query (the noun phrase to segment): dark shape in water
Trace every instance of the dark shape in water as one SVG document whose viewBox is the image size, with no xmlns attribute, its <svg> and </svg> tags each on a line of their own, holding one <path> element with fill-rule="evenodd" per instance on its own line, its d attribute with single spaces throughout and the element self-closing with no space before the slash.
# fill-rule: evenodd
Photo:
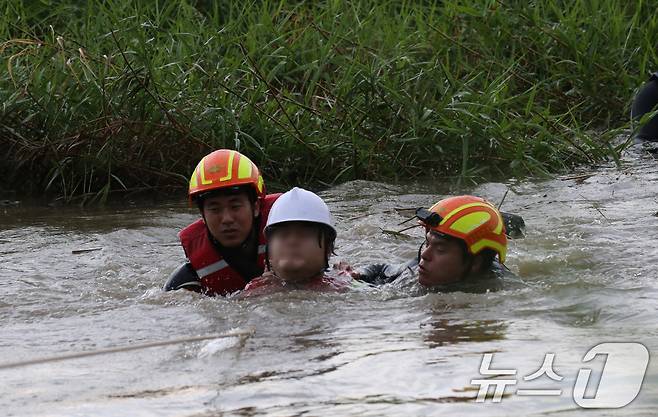
<svg viewBox="0 0 658 417">
<path fill-rule="evenodd" d="M 634 122 L 638 121 L 646 114 L 654 110 L 658 101 L 658 72 L 652 74 L 647 82 L 642 87 L 635 97 L 631 111 L 631 117 Z M 650 120 L 636 133 L 635 140 L 638 143 L 647 141 L 654 142 L 658 142 L 658 116 L 655 116 Z"/>
</svg>

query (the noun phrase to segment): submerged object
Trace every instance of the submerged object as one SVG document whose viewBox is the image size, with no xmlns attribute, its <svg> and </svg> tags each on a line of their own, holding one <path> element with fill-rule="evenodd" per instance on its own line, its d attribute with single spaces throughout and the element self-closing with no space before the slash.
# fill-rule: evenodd
<svg viewBox="0 0 658 417">
<path fill-rule="evenodd" d="M 649 79 L 638 92 L 634 99 L 631 111 L 631 117 L 633 124 L 638 123 L 644 115 L 655 110 L 658 103 L 658 71 L 651 75 Z M 638 131 L 635 136 L 635 143 L 648 142 L 658 142 L 658 114 L 643 125 Z"/>
<path fill-rule="evenodd" d="M 525 234 L 525 229 L 526 225 L 522 217 L 519 215 L 504 212 L 500 212 L 502 217 L 505 225 L 506 233 L 507 237 L 513 239 L 523 238 Z"/>
</svg>

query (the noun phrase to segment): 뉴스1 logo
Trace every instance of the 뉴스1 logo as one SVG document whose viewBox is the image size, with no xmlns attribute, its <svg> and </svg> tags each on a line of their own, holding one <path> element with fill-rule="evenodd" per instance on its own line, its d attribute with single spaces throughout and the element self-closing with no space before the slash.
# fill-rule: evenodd
<svg viewBox="0 0 658 417">
<path fill-rule="evenodd" d="M 595 381 L 590 381 L 593 369 L 584 367 L 579 370 L 573 389 L 573 399 L 581 408 L 620 408 L 627 405 L 636 398 L 640 391 L 649 361 L 649 351 L 643 344 L 631 342 L 610 342 L 596 345 L 587 352 L 581 361 L 585 363 L 592 361 L 597 355 L 606 355 L 598 386 L 593 386 Z M 490 387 L 494 386 L 492 398 L 492 402 L 501 402 L 507 385 L 517 385 L 517 380 L 513 378 L 505 379 L 492 379 L 497 376 L 516 376 L 517 370 L 513 369 L 491 369 L 493 354 L 489 353 L 483 355 L 479 373 L 487 378 L 479 379 L 472 379 L 470 384 L 479 386 L 476 402 L 485 402 Z M 531 374 L 523 377 L 523 381 L 531 381 L 546 375 L 550 380 L 560 382 L 564 377 L 558 374 L 553 368 L 555 354 L 547 353 L 539 369 Z M 563 393 L 560 389 L 517 389 L 516 394 L 520 396 L 559 396 Z M 587 395 L 587 387 L 595 388 L 595 393 L 591 397 Z M 624 385 L 615 384 L 615 380 L 624 379 Z"/>
</svg>

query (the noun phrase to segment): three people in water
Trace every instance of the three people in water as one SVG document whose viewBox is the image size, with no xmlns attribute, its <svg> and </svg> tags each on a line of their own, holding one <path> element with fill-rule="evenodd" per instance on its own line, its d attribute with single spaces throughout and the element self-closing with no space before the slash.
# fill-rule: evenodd
<svg viewBox="0 0 658 417">
<path fill-rule="evenodd" d="M 299 288 L 338 291 L 346 289 L 345 282 L 330 277 L 326 273 L 336 237 L 336 230 L 328 207 L 320 197 L 306 190 L 295 188 L 284 194 L 266 194 L 264 181 L 257 166 L 248 158 L 237 151 L 220 149 L 204 157 L 193 172 L 189 185 L 189 201 L 198 207 L 201 218 L 184 228 L 178 235 L 188 260 L 167 279 L 164 290 L 188 289 L 210 295 L 226 295 L 244 290 L 245 295 L 266 293 L 285 288 Z M 421 287 L 445 290 L 464 288 L 464 283 L 482 282 L 481 277 L 499 277 L 510 274 L 504 266 L 507 246 L 506 234 L 517 235 L 524 222 L 519 217 L 500 213 L 497 208 L 479 197 L 460 196 L 443 199 L 428 209 L 419 209 L 415 215 L 425 230 L 425 240 L 419 250 L 417 258 L 401 265 L 374 264 L 355 271 L 344 265 L 339 269 L 342 274 L 375 285 L 392 282 L 408 271 Z M 655 72 L 634 98 L 631 114 L 632 120 L 638 122 L 646 115 L 658 109 L 658 72 Z M 658 114 L 644 123 L 636 134 L 636 142 L 658 142 Z"/>
<path fill-rule="evenodd" d="M 496 207 L 480 198 L 472 196 L 451 197 L 440 201 L 428 209 L 420 209 L 415 213 L 419 223 L 425 230 L 425 237 L 417 259 L 397 267 L 382 264 L 365 267 L 360 273 L 347 268 L 330 271 L 329 264 L 337 233 L 329 208 L 321 198 L 312 192 L 296 187 L 284 194 L 266 194 L 264 182 L 259 170 L 246 156 L 231 150 L 218 150 L 204 157 L 193 172 L 189 187 L 189 200 L 198 207 L 201 217 L 178 233 L 188 261 L 171 275 L 164 286 L 165 290 L 187 289 L 210 295 L 226 295 L 241 291 L 242 296 L 258 295 L 288 289 L 303 289 L 323 291 L 346 291 L 354 279 L 374 285 L 392 282 L 409 269 L 421 287 L 432 289 L 450 288 L 459 283 L 478 281 L 502 269 L 506 254 L 507 242 L 504 218 Z"/>
</svg>

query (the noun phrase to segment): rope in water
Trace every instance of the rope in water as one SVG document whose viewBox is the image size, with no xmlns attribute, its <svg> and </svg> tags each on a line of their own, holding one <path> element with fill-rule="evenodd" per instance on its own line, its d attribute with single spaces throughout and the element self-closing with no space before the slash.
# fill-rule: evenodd
<svg viewBox="0 0 658 417">
<path fill-rule="evenodd" d="M 115 347 L 53 356 L 19 361 L 0 364 L 0 370 L 46 363 L 75 359 L 92 356 L 114 353 L 131 351 L 155 347 L 165 346 L 183 343 L 200 341 L 214 339 L 251 336 L 255 330 L 251 330 L 230 332 L 204 335 L 165 340 L 132 345 Z"/>
</svg>

